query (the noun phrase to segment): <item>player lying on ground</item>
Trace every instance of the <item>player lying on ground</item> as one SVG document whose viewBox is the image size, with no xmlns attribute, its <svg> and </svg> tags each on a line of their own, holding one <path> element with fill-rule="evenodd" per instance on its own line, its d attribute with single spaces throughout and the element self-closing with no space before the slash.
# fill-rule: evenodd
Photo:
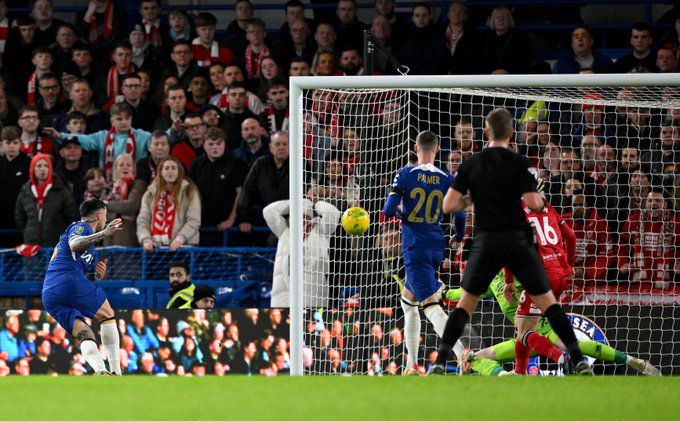
<svg viewBox="0 0 680 421">
<path fill-rule="evenodd" d="M 415 149 L 418 159 L 417 165 L 403 167 L 396 175 L 391 192 L 385 202 L 384 213 L 386 218 L 397 217 L 400 203 L 402 207 L 402 231 L 403 259 L 406 271 L 406 277 L 402 291 L 401 301 L 405 319 L 404 324 L 404 340 L 408 355 L 405 375 L 417 373 L 417 360 L 420 337 L 421 323 L 418 306 L 421 305 L 426 317 L 432 323 L 437 335 L 442 338 L 448 317 L 441 307 L 440 298 L 441 285 L 438 280 L 436 274 L 442 263 L 445 245 L 445 241 L 440 224 L 443 216 L 442 209 L 443 197 L 453 180 L 453 176 L 436 167 L 434 163 L 439 150 L 439 139 L 433 132 L 425 131 L 417 135 Z M 454 353 L 460 358 L 463 350 L 462 344 L 457 340 L 453 346 Z"/>
<path fill-rule="evenodd" d="M 92 274 L 95 250 L 94 244 L 122 229 L 122 219 L 115 219 L 106 227 L 107 211 L 104 201 L 92 199 L 82 203 L 80 207 L 81 220 L 71 224 L 61 236 L 49 263 L 42 291 L 42 300 L 46 311 L 68 332 L 75 338 L 81 349 L 83 357 L 94 370 L 97 375 L 121 374 L 119 351 L 119 334 L 116 323 L 115 314 L 103 290 L 90 281 L 97 279 L 103 279 L 106 273 L 107 260 L 98 262 Z M 98 348 L 93 330 L 86 322 L 86 317 L 95 319 L 99 322 L 103 349 L 109 363 L 110 372 L 106 367 Z"/>
<path fill-rule="evenodd" d="M 510 339 L 470 355 L 472 360 L 465 366 L 484 376 L 495 376 L 510 374 L 503 369 L 502 364 L 515 360 L 515 347 L 516 339 Z M 644 375 L 661 376 L 660 371 L 648 361 L 628 355 L 609 346 L 595 341 L 590 340 L 578 342 L 584 355 L 603 361 L 625 364 Z M 514 325 L 518 303 L 514 301 L 508 301 L 503 294 L 505 282 L 504 271 L 500 271 L 493 280 L 487 292 L 483 294 L 482 298 L 495 298 L 507 320 Z M 548 338 L 550 342 L 562 350 L 567 349 L 554 331 L 546 317 L 541 317 L 536 332 Z M 447 300 L 458 301 L 462 293 L 462 288 L 447 290 L 444 295 Z M 521 284 L 513 277 L 514 283 L 518 291 L 522 290 Z M 536 352 L 532 352 L 531 357 L 536 356 Z"/>
</svg>

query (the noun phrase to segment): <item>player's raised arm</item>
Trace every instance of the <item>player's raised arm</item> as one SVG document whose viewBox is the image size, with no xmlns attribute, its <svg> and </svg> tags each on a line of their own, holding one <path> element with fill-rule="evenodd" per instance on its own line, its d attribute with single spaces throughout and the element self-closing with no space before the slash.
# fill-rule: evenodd
<svg viewBox="0 0 680 421">
<path fill-rule="evenodd" d="M 92 245 L 107 237 L 111 236 L 116 232 L 123 230 L 122 219 L 118 218 L 109 223 L 109 224 L 105 229 L 87 236 L 83 236 L 75 235 L 70 238 L 68 243 L 71 250 L 76 253 L 82 252 Z"/>
<path fill-rule="evenodd" d="M 401 202 L 404 193 L 404 189 L 403 180 L 399 173 L 398 173 L 395 178 L 390 192 L 386 200 L 384 207 L 384 214 L 386 218 L 396 217 L 398 211 L 398 207 Z"/>
<path fill-rule="evenodd" d="M 472 203 L 469 194 L 465 196 L 457 190 L 451 186 L 448 190 L 444 198 L 443 204 L 442 208 L 443 208 L 444 213 L 449 214 L 459 212 L 463 210 Z"/>
</svg>

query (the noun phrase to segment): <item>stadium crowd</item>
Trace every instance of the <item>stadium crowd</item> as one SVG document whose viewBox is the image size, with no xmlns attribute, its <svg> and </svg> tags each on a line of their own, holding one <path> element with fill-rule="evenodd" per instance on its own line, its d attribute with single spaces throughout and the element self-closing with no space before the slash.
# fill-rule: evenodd
<svg viewBox="0 0 680 421">
<path fill-rule="evenodd" d="M 120 354 L 123 374 L 203 376 L 210 373 L 220 376 L 235 374 L 276 376 L 289 373 L 289 323 L 287 311 L 279 309 L 243 309 L 214 311 L 194 310 L 189 312 L 136 310 L 118 313 L 118 328 L 122 335 Z M 12 374 L 24 376 L 35 374 L 54 375 L 82 375 L 91 373 L 91 369 L 85 362 L 73 340 L 59 324 L 45 312 L 40 310 L 17 311 L 10 310 L 0 315 L 2 326 L 0 330 L 0 377 Z"/>
<path fill-rule="evenodd" d="M 631 53 L 614 61 L 594 49 L 595 40 L 578 16 L 559 16 L 574 23 L 568 44 L 515 30 L 513 11 L 501 5 L 488 11 L 489 33 L 476 29 L 485 18 L 459 2 L 452 2 L 440 27 L 426 4 L 415 5 L 408 16 L 396 13 L 394 0 L 377 0 L 370 25 L 359 20 L 354 0 L 338 0 L 335 12 L 315 10 L 315 20 L 304 16 L 305 4 L 292 0 L 281 5 L 286 20 L 276 33 L 266 33 L 267 23 L 256 17 L 250 0 L 239 0 L 234 4 L 235 20 L 223 23 L 207 11 L 193 15 L 180 8 L 162 14 L 159 0 L 140 0 L 138 13 L 129 13 L 111 0 L 93 0 L 69 23 L 54 18 L 52 0 L 34 0 L 31 14 L 8 15 L 7 1 L 0 0 L 0 52 L 4 58 L 0 94 L 0 197 L 0 228 L 20 228 L 22 239 L 3 234 L 0 245 L 19 248 L 26 257 L 35 254 L 37 247 L 53 247 L 66 226 L 77 218 L 77 205 L 88 197 L 106 200 L 111 217 L 122 217 L 127 228 L 106 245 L 139 246 L 152 253 L 155 248 L 221 244 L 218 232 L 237 227 L 242 245 L 263 244 L 265 240 L 252 233 L 253 226 L 267 226 L 261 209 L 288 196 L 288 76 L 348 76 L 362 74 L 362 29 L 371 28 L 388 54 L 376 55 L 374 74 L 397 74 L 397 62 L 416 74 L 678 72 L 680 14 L 669 33 L 661 37 L 641 22 L 630 29 Z M 657 110 L 599 105 L 601 94 L 584 92 L 583 104 L 566 110 L 563 105 L 503 101 L 517 116 L 516 148 L 528 155 L 549 185 L 549 198 L 579 238 L 575 281 L 585 283 L 606 279 L 639 282 L 663 289 L 674 285 L 680 246 L 675 197 L 680 133 L 680 107 Z M 353 203 L 366 207 L 376 219 L 393 173 L 400 165 L 386 166 L 386 160 L 402 164 L 406 146 L 385 151 L 372 148 L 378 138 L 413 136 L 402 119 L 404 102 L 395 95 L 343 95 L 319 90 L 307 93 L 304 148 L 311 201 L 326 200 L 342 210 Z M 418 118 L 416 130 L 438 126 L 443 141 L 441 163 L 451 171 L 482 146 L 480 118 L 494 103 L 455 99 L 440 101 L 414 100 L 420 113 L 450 114 L 447 122 Z M 571 55 L 551 65 L 532 55 L 532 42 L 569 48 Z M 455 276 L 458 266 L 455 247 L 441 272 Z M 332 253 L 347 253 L 348 238 L 331 239 Z M 620 90 L 618 99 L 635 98 L 635 90 Z M 362 113 L 371 123 L 354 118 L 372 104 L 375 113 Z M 467 103 L 481 104 L 482 109 L 446 106 Z M 351 273 L 350 268 L 333 268 L 332 273 Z M 216 36 L 216 30 L 226 28 L 226 36 Z M 343 262 L 342 256 L 333 255 L 331 262 Z M 519 11 L 518 22 L 528 15 Z"/>
</svg>

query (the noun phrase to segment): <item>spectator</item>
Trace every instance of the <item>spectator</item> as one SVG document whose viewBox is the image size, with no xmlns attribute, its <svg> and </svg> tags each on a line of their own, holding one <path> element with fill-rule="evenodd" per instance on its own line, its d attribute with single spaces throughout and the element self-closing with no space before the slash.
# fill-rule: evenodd
<svg viewBox="0 0 680 421">
<path fill-rule="evenodd" d="M 377 16 L 383 17 L 386 19 L 390 29 L 390 33 L 395 35 L 397 37 L 403 37 L 407 35 L 410 29 L 410 22 L 408 22 L 396 13 L 395 12 L 396 5 L 394 0 L 376 0 L 374 8 Z M 396 42 L 401 41 L 397 39 Z"/>
<path fill-rule="evenodd" d="M 143 69 L 156 76 L 160 75 L 162 67 L 162 60 L 161 51 L 153 46 L 152 42 L 145 37 L 145 27 L 141 24 L 136 24 L 133 28 L 129 35 L 129 42 L 131 46 L 131 63 L 138 69 Z"/>
<path fill-rule="evenodd" d="M 588 135 L 583 137 L 581 141 L 580 152 L 583 165 L 583 169 L 586 175 L 590 176 L 597 180 L 597 176 L 599 168 L 598 166 L 597 151 L 601 144 L 599 137 Z"/>
<path fill-rule="evenodd" d="M 583 71 L 591 71 L 594 73 L 612 73 L 614 70 L 613 64 L 611 60 L 598 52 L 593 50 L 594 41 L 588 29 L 582 26 L 577 26 L 572 32 L 571 42 L 572 54 L 568 57 L 561 60 L 556 63 L 553 69 L 553 73 L 560 74 L 577 74 Z"/>
<path fill-rule="evenodd" d="M 169 30 L 169 41 L 173 43 L 181 40 L 189 42 L 193 39 L 193 32 L 190 19 L 185 10 L 181 8 L 175 8 L 169 12 L 168 16 Z"/>
<path fill-rule="evenodd" d="M 249 85 L 256 82 L 261 73 L 261 63 L 262 59 L 270 55 L 270 50 L 265 42 L 265 31 L 266 25 L 261 19 L 255 18 L 247 22 L 246 27 L 246 37 L 249 43 L 244 53 L 244 57 L 240 58 L 245 66 L 247 81 Z"/>
<path fill-rule="evenodd" d="M 85 173 L 86 186 L 86 190 L 82 199 L 83 201 L 95 198 L 98 199 L 103 200 L 110 195 L 110 190 L 107 186 L 107 184 L 104 170 L 100 168 L 91 168 Z"/>
<path fill-rule="evenodd" d="M 165 94 L 165 96 L 167 103 L 167 108 L 162 115 L 158 117 L 154 123 L 154 131 L 158 130 L 165 131 L 171 128 L 179 128 L 179 126 L 185 117 L 186 112 L 187 98 L 183 85 L 175 84 L 170 86 Z"/>
<path fill-rule="evenodd" d="M 286 82 L 281 77 L 270 80 L 267 92 L 268 105 L 265 110 L 259 117 L 261 122 L 266 122 L 266 129 L 270 134 L 278 131 L 289 132 L 289 103 L 288 99 L 289 95 Z"/>
<path fill-rule="evenodd" d="M 272 155 L 258 159 L 248 173 L 237 207 L 237 219 L 241 232 L 251 232 L 253 224 L 262 226 L 264 222 L 261 209 L 274 201 L 289 199 L 289 143 L 288 134 L 281 132 L 273 133 L 269 148 Z"/>
<path fill-rule="evenodd" d="M 619 148 L 628 146 L 636 148 L 640 150 L 647 150 L 651 149 L 652 143 L 652 128 L 650 122 L 651 116 L 649 108 L 637 107 L 626 107 L 626 117 L 625 122 L 618 123 L 616 132 L 617 145 Z"/>
<path fill-rule="evenodd" d="M 29 376 L 30 374 L 30 367 L 29 358 L 21 358 L 16 361 L 15 367 L 15 371 L 17 375 L 22 376 Z"/>
<path fill-rule="evenodd" d="M 614 129 L 605 122 L 604 106 L 594 102 L 602 100 L 601 94 L 589 93 L 582 98 L 588 102 L 581 105 L 581 121 L 573 128 L 571 144 L 574 147 L 580 147 L 583 136 L 589 135 L 598 137 L 602 143 L 607 143 L 614 135 Z"/>
<path fill-rule="evenodd" d="M 47 127 L 53 127 L 59 115 L 65 112 L 68 108 L 67 102 L 63 99 L 58 78 L 54 74 L 46 73 L 41 76 L 38 80 L 38 89 L 39 95 L 36 101 L 36 105 L 38 108 L 38 113 L 40 117 L 41 125 Z"/>
<path fill-rule="evenodd" d="M 241 128 L 241 135 L 244 141 L 234 152 L 234 155 L 246 163 L 248 168 L 252 167 L 255 161 L 261 157 L 270 155 L 269 149 L 268 147 L 270 140 L 262 135 L 262 129 L 259 122 L 254 119 L 250 118 L 243 121 Z"/>
<path fill-rule="evenodd" d="M 304 278 L 311 280 L 305 283 L 303 300 L 305 306 L 315 307 L 324 307 L 328 306 L 329 288 L 328 284 L 330 236 L 335 232 L 340 216 L 340 211 L 331 204 L 313 197 L 303 202 L 305 224 L 310 227 L 304 239 L 305 254 L 309 262 L 305 267 Z M 274 274 L 271 298 L 271 307 L 290 307 L 290 276 L 288 272 L 289 250 L 289 200 L 280 200 L 266 206 L 263 211 L 264 218 L 272 231 L 279 239 L 274 267 Z"/>
<path fill-rule="evenodd" d="M 172 48 L 170 56 L 172 62 L 163 74 L 164 79 L 169 76 L 173 76 L 177 78 L 178 84 L 186 88 L 188 85 L 190 79 L 196 72 L 199 67 L 195 59 L 195 54 L 193 50 L 194 46 L 188 42 L 180 40 L 175 42 Z M 205 66 L 207 66 L 212 62 L 208 61 Z M 199 39 L 197 37 L 194 42 Z"/>
<path fill-rule="evenodd" d="M 409 74 L 421 75 L 436 74 L 442 74 L 446 72 L 446 52 L 443 38 L 432 21 L 430 7 L 423 3 L 420 3 L 413 7 L 411 17 L 413 24 L 408 35 L 403 40 L 396 50 L 396 57 L 402 65 L 407 66 L 410 70 Z"/>
<path fill-rule="evenodd" d="M 312 74 L 316 76 L 337 76 L 342 75 L 337 68 L 337 63 L 335 55 L 332 51 L 328 50 L 318 50 L 313 60 L 312 65 Z"/>
<path fill-rule="evenodd" d="M 190 78 L 188 91 L 191 95 L 191 100 L 187 103 L 187 108 L 193 112 L 200 113 L 203 108 L 208 105 L 210 90 L 210 81 L 207 72 L 203 72 L 199 71 Z"/>
<path fill-rule="evenodd" d="M 486 24 L 492 29 L 483 47 L 482 73 L 501 74 L 523 74 L 530 72 L 532 61 L 532 48 L 529 39 L 522 32 L 517 32 L 514 28 L 515 24 L 510 10 L 504 6 L 499 6 L 494 8 Z"/>
<path fill-rule="evenodd" d="M 184 115 L 182 129 L 184 134 L 179 142 L 175 143 L 170 150 L 170 155 L 174 157 L 180 161 L 187 172 L 190 168 L 193 161 L 204 152 L 203 145 L 206 132 L 206 125 L 198 114 L 192 113 Z M 172 132 L 170 138 L 172 144 L 176 137 Z"/>
<path fill-rule="evenodd" d="M 56 369 L 54 359 L 51 354 L 51 344 L 48 339 L 42 338 L 38 346 L 36 354 L 32 356 L 29 365 L 31 374 L 56 374 Z"/>
<path fill-rule="evenodd" d="M 40 121 L 37 107 L 33 105 L 26 105 L 19 110 L 19 126 L 22 130 L 21 137 L 21 152 L 31 157 L 38 154 L 45 154 L 50 156 L 54 155 L 55 148 L 51 140 L 39 133 L 39 129 Z"/>
<path fill-rule="evenodd" d="M 619 73 L 651 73 L 658 72 L 655 57 L 651 48 L 653 41 L 650 27 L 646 23 L 638 22 L 632 26 L 631 31 L 630 43 L 633 48 L 633 52 L 618 59 L 615 63 L 615 71 Z"/>
<path fill-rule="evenodd" d="M 121 368 L 126 364 L 122 364 L 127 360 L 126 373 L 135 373 L 138 368 L 139 355 L 134 351 L 135 346 L 133 341 L 128 334 L 124 333 L 122 336 L 121 345 L 121 349 L 120 353 L 121 357 Z M 123 330 L 119 330 L 126 333 L 127 329 Z"/>
<path fill-rule="evenodd" d="M 124 9 L 114 4 L 114 0 L 90 0 L 86 9 L 78 13 L 76 17 L 76 25 L 81 37 L 87 40 L 90 46 L 97 47 L 97 62 L 106 58 L 111 50 L 114 43 L 125 38 L 127 34 L 127 15 Z"/>
<path fill-rule="evenodd" d="M 231 64 L 234 59 L 234 53 L 228 48 L 220 45 L 215 39 L 215 32 L 217 21 L 215 16 L 206 12 L 200 12 L 194 19 L 194 26 L 198 36 L 191 42 L 191 48 L 195 59 L 199 67 L 209 67 L 212 63 L 219 62 L 225 65 Z"/>
<path fill-rule="evenodd" d="M 17 360 L 18 358 L 23 357 L 19 353 L 19 341 L 18 336 L 20 325 L 18 314 L 6 314 L 5 321 L 5 328 L 0 333 L 0 359 L 10 364 Z"/>
<path fill-rule="evenodd" d="M 281 68 L 278 62 L 272 56 L 262 57 L 260 64 L 260 74 L 254 82 L 254 88 L 257 94 L 262 101 L 267 101 L 267 92 L 270 82 L 282 76 L 281 73 Z"/>
<path fill-rule="evenodd" d="M 619 153 L 619 160 L 617 172 L 612 173 L 605 183 L 605 193 L 604 198 L 607 211 L 607 219 L 613 232 L 619 233 L 623 222 L 627 219 L 630 214 L 640 209 L 641 201 L 645 201 L 645 197 L 637 195 L 633 193 L 640 193 L 639 189 L 633 189 L 633 173 L 638 170 L 640 165 L 638 149 L 634 148 L 623 148 Z"/>
<path fill-rule="evenodd" d="M 573 230 L 576 237 L 576 251 L 574 267 L 574 281 L 592 283 L 598 280 L 606 279 L 607 271 L 614 263 L 613 246 L 607 223 L 597 212 L 595 208 L 589 205 L 589 200 L 581 193 L 572 195 L 571 206 L 571 212 L 563 214 L 563 220 Z"/>
<path fill-rule="evenodd" d="M 161 373 L 161 369 L 155 364 L 155 361 L 152 353 L 147 352 L 142 354 L 141 361 L 137 370 L 136 374 L 156 375 Z"/>
<path fill-rule="evenodd" d="M 276 35 L 276 44 L 281 45 L 291 45 L 297 43 L 294 39 L 296 34 L 300 35 L 300 33 L 292 30 L 292 28 L 296 26 L 297 23 L 303 23 L 306 28 L 305 38 L 309 38 L 308 43 L 312 41 L 310 37 L 310 29 L 314 30 L 316 27 L 314 20 L 305 17 L 305 4 L 299 0 L 289 0 L 284 4 L 285 20 Z"/>
<path fill-rule="evenodd" d="M 137 237 L 146 252 L 150 252 L 157 247 L 168 247 L 171 252 L 176 251 L 181 245 L 196 245 L 199 241 L 199 230 L 201 223 L 201 211 L 200 198 L 195 184 L 185 176 L 184 169 L 181 163 L 177 158 L 171 156 L 160 163 L 159 175 L 149 187 L 143 198 L 140 213 L 137 219 Z"/>
<path fill-rule="evenodd" d="M 244 83 L 245 80 L 241 68 L 235 65 L 230 65 L 225 68 L 224 73 L 225 88 L 222 91 L 211 98 L 210 104 L 216 106 L 223 112 L 227 111 L 229 107 L 228 89 L 229 85 L 236 83 Z M 254 113 L 258 114 L 264 111 L 264 106 L 258 96 L 249 91 L 246 91 L 246 98 L 244 106 Z"/>
<path fill-rule="evenodd" d="M 224 117 L 222 113 L 218 107 L 213 105 L 208 105 L 201 111 L 201 118 L 208 128 L 215 127 L 221 127 L 224 122 Z"/>
<path fill-rule="evenodd" d="M 86 123 L 86 129 L 84 133 L 93 133 L 107 129 L 109 124 L 107 120 L 104 112 L 97 108 L 92 100 L 93 94 L 90 83 L 85 79 L 76 79 L 70 87 L 68 91 L 68 96 L 71 101 L 72 105 L 68 111 L 63 113 L 56 119 L 54 128 L 61 132 L 67 131 L 68 115 L 75 111 L 81 112 L 85 115 Z"/>
<path fill-rule="evenodd" d="M 157 131 L 153 131 L 148 149 L 149 153 L 147 157 L 139 159 L 136 163 L 136 179 L 141 180 L 147 184 L 151 184 L 157 175 L 157 168 L 158 164 L 169 156 L 170 149 L 168 135 L 163 131 Z"/>
<path fill-rule="evenodd" d="M 4 229 L 17 227 L 14 219 L 15 205 L 21 189 L 24 184 L 29 180 L 29 168 L 31 160 L 28 156 L 20 151 L 20 138 L 21 132 L 16 126 L 9 126 L 3 128 L 0 132 L 0 137 L 4 154 L 0 156 L 0 197 L 2 197 L 0 204 L 0 228 Z M 5 238 L 1 243 L 5 246 L 13 246 L 17 243 L 12 244 L 8 244 L 4 241 L 12 241 L 12 238 Z"/>
<path fill-rule="evenodd" d="M 467 24 L 468 12 L 465 2 L 459 1 L 455 1 L 449 5 L 447 14 L 448 22 L 444 31 L 448 61 L 447 67 L 450 74 L 472 74 L 477 73 L 479 65 L 478 53 L 481 47 L 477 45 L 479 37 L 475 30 L 472 26 Z"/>
<path fill-rule="evenodd" d="M 294 57 L 290 63 L 289 76 L 311 76 L 310 63 L 301 58 Z"/>
<path fill-rule="evenodd" d="M 106 200 L 108 215 L 110 220 L 121 218 L 123 221 L 123 230 L 104 240 L 103 244 L 107 246 L 111 245 L 127 247 L 139 247 L 136 236 L 136 217 L 139 211 L 142 197 L 147 189 L 148 184 L 142 180 L 136 179 L 135 168 L 135 162 L 130 155 L 119 155 L 114 162 L 114 175 L 111 193 Z"/>
<path fill-rule="evenodd" d="M 11 60 L 5 60 L 3 64 L 3 70 L 9 75 L 11 75 L 11 86 L 13 89 L 13 94 L 22 98 L 26 98 L 26 87 L 30 76 L 33 72 L 34 66 L 32 63 L 32 53 L 39 46 L 35 36 L 35 20 L 30 17 L 20 17 L 15 20 L 16 27 L 11 30 L 8 38 L 4 57 L 11 58 Z"/>
<path fill-rule="evenodd" d="M 339 63 L 339 70 L 346 76 L 364 75 L 364 70 L 362 66 L 362 59 L 358 52 L 355 48 L 347 48 L 341 52 Z"/>
<path fill-rule="evenodd" d="M 121 87 L 123 98 L 120 102 L 128 104 L 133 109 L 132 120 L 132 126 L 150 132 L 153 128 L 153 124 L 159 116 L 160 112 L 156 105 L 146 100 L 142 99 L 142 80 L 138 73 L 129 73 L 121 78 Z"/>
<path fill-rule="evenodd" d="M 363 31 L 368 28 L 366 24 L 358 20 L 355 0 L 339 0 L 337 4 L 336 13 L 336 18 L 333 23 L 334 28 L 337 35 L 337 39 L 335 47 L 338 51 L 342 51 L 346 47 L 353 47 L 361 51 L 363 44 Z"/>
<path fill-rule="evenodd" d="M 228 24 L 226 31 L 226 45 L 232 50 L 236 56 L 240 57 L 244 53 L 248 43 L 246 36 L 246 25 L 253 17 L 253 10 L 250 0 L 237 0 L 234 5 L 235 19 Z"/>
<path fill-rule="evenodd" d="M 648 173 L 657 174 L 677 174 L 680 170 L 680 128 L 669 121 L 664 121 L 659 132 L 659 140 L 654 143 L 654 148 L 644 152 L 641 157 L 642 168 Z"/>
<path fill-rule="evenodd" d="M 192 371 L 194 364 L 201 363 L 203 358 L 202 353 L 198 347 L 196 343 L 196 338 L 189 336 L 183 338 L 183 344 L 178 353 L 180 364 L 184 369 L 188 373 Z"/>
<path fill-rule="evenodd" d="M 373 18 L 371 28 L 376 39 L 380 42 L 383 53 L 374 55 L 373 66 L 373 70 L 380 74 L 392 75 L 397 74 L 395 65 L 398 61 L 394 57 L 395 50 L 394 47 L 396 34 L 394 34 L 388 18 L 382 15 L 378 15 Z M 385 1 L 393 1 L 391 0 L 382 0 Z M 403 33 L 407 33 L 408 29 Z M 377 7 L 378 2 L 375 3 Z"/>
<path fill-rule="evenodd" d="M 72 61 L 73 49 L 78 40 L 75 27 L 69 23 L 63 22 L 58 25 L 56 32 L 56 41 L 48 46 L 54 60 L 54 67 L 57 72 L 61 71 L 67 67 L 73 67 L 74 63 Z M 80 48 L 86 48 L 85 44 L 81 44 Z"/>
<path fill-rule="evenodd" d="M 18 111 L 23 105 L 23 101 L 17 97 L 8 93 L 5 88 L 5 82 L 0 74 L 0 122 L 4 125 L 16 125 L 18 121 Z"/>
<path fill-rule="evenodd" d="M 179 262 L 172 262 L 169 267 L 169 281 L 171 289 L 169 290 L 170 300 L 165 308 L 186 309 L 191 308 L 190 305 L 193 300 L 194 294 L 196 287 L 190 282 L 190 275 L 187 266 Z"/>
<path fill-rule="evenodd" d="M 42 76 L 52 72 L 53 58 L 49 50 L 45 47 L 41 47 L 39 46 L 33 50 L 31 57 L 31 62 L 35 67 L 35 71 L 31 73 L 28 80 L 26 97 L 28 105 L 35 105 L 38 97 L 36 94 L 38 81 Z"/>
<path fill-rule="evenodd" d="M 59 19 L 55 19 L 53 15 L 53 7 L 52 0 L 36 0 L 32 6 L 32 15 L 36 22 L 36 37 L 42 45 L 47 47 L 54 43 L 58 29 L 64 22 Z"/>
<path fill-rule="evenodd" d="M 54 130 L 44 130 L 57 139 L 66 138 L 70 136 L 76 137 L 84 150 L 98 151 L 99 156 L 99 164 L 105 171 L 108 181 L 113 180 L 113 162 L 117 156 L 124 154 L 131 155 L 135 160 L 146 156 L 151 133 L 140 129 L 133 128 L 131 124 L 133 111 L 129 105 L 118 103 L 112 106 L 110 112 L 111 116 L 110 121 L 112 126 L 111 130 L 102 130 L 89 135 L 61 133 Z"/>
<path fill-rule="evenodd" d="M 316 55 L 320 51 L 335 51 L 336 49 L 337 34 L 333 26 L 329 23 L 321 22 L 317 27 L 314 35 L 314 39 L 316 43 L 317 47 Z"/>
<path fill-rule="evenodd" d="M 462 163 L 462 153 L 458 150 L 452 150 L 447 157 L 446 163 L 446 167 L 450 174 L 455 176 L 457 173 L 461 163 Z"/>
<path fill-rule="evenodd" d="M 191 165 L 190 177 L 195 182 L 201 197 L 201 204 L 202 214 L 201 219 L 203 227 L 216 227 L 221 232 L 231 228 L 236 222 L 238 200 L 241 193 L 248 166 L 239 158 L 235 157 L 232 153 L 225 150 L 225 134 L 220 128 L 211 128 L 206 131 L 204 145 L 205 153 L 194 160 Z"/>
<path fill-rule="evenodd" d="M 72 362 L 69 367 L 68 375 L 75 376 L 82 376 L 84 375 L 86 371 L 82 364 L 81 364 L 77 362 Z"/>
<path fill-rule="evenodd" d="M 5 48 L 9 33 L 10 23 L 7 17 L 7 13 L 8 9 L 6 0 L 0 0 L 0 68 L 3 63 L 2 59 L 4 55 Z"/>
<path fill-rule="evenodd" d="M 310 64 L 316 51 L 316 45 L 310 36 L 310 25 L 302 16 L 292 21 L 288 21 L 284 23 L 280 31 L 274 46 L 274 54 L 283 68 L 289 68 L 291 59 L 296 57 L 301 58 Z M 294 7 L 288 7 L 287 10 L 300 10 L 302 3 L 296 0 L 291 0 L 300 4 L 300 6 Z M 285 34 L 283 27 L 287 27 Z"/>
<path fill-rule="evenodd" d="M 59 150 L 59 155 L 61 159 L 57 164 L 54 171 L 72 195 L 75 203 L 81 203 L 87 188 L 85 175 L 90 168 L 86 158 L 83 158 L 83 151 L 77 138 L 73 137 L 68 137 L 62 144 Z"/>
<path fill-rule="evenodd" d="M 84 44 L 75 44 L 71 50 L 65 65 L 61 69 L 68 74 L 71 73 L 86 80 L 92 86 L 96 84 L 98 75 L 94 66 L 92 54 L 88 46 Z M 62 89 L 64 93 L 68 93 L 68 89 Z"/>
<path fill-rule="evenodd" d="M 57 244 L 59 237 L 68 225 L 78 219 L 76 207 L 71 194 L 58 177 L 53 179 L 51 159 L 47 155 L 37 154 L 32 159 L 29 170 L 30 180 L 23 185 L 16 202 L 15 219 L 17 226 L 23 233 L 24 244 L 39 245 L 46 247 L 52 247 Z"/>
<path fill-rule="evenodd" d="M 215 306 L 215 293 L 213 288 L 207 285 L 200 285 L 195 288 L 193 299 L 191 303 L 191 308 L 198 309 L 213 310 Z"/>
<path fill-rule="evenodd" d="M 140 356 L 147 352 L 153 351 L 159 348 L 159 344 L 158 340 L 155 336 L 152 329 L 145 325 L 145 318 L 143 310 L 133 310 L 131 314 L 131 323 L 127 327 L 127 333 L 133 341 L 135 350 Z"/>
<path fill-rule="evenodd" d="M 137 71 L 132 61 L 132 48 L 127 41 L 117 44 L 113 51 L 112 56 L 113 65 L 106 74 L 101 76 L 97 81 L 96 89 L 99 94 L 99 104 L 103 105 L 103 109 L 108 111 L 114 103 L 122 101 L 122 91 L 121 87 L 124 75 Z"/>
<path fill-rule="evenodd" d="M 244 121 L 249 118 L 253 118 L 257 119 L 257 115 L 245 107 L 246 95 L 246 91 L 245 87 L 242 83 L 236 82 L 227 87 L 229 100 L 228 109 L 224 112 L 225 116 L 225 120 L 222 128 L 227 133 L 228 149 L 232 151 L 238 148 L 242 144 L 241 130 L 241 126 Z"/>
<path fill-rule="evenodd" d="M 139 13 L 141 16 L 141 22 L 146 40 L 150 43 L 151 47 L 159 54 L 170 45 L 169 34 L 169 28 L 167 23 L 161 19 L 161 9 L 160 0 L 140 0 Z"/>
<path fill-rule="evenodd" d="M 619 273 L 632 283 L 639 284 L 648 283 L 657 288 L 668 288 L 673 280 L 676 273 L 680 271 L 679 255 L 680 245 L 680 221 L 669 212 L 667 200 L 662 189 L 653 189 L 648 193 L 641 210 L 631 215 L 624 224 L 621 234 L 621 243 L 619 248 L 618 263 Z"/>
<path fill-rule="evenodd" d="M 657 51 L 656 62 L 657 67 L 661 73 L 674 73 L 678 71 L 678 60 L 673 50 L 669 48 L 662 47 Z"/>
<path fill-rule="evenodd" d="M 576 150 L 566 149 L 561 152 L 561 159 L 559 169 L 559 175 L 550 178 L 547 193 L 548 199 L 551 204 L 559 214 L 563 213 L 565 208 L 569 207 L 571 203 L 571 199 L 565 192 L 565 188 L 568 181 L 574 179 L 578 180 L 581 184 L 584 194 L 588 197 L 594 197 L 595 193 L 595 181 L 590 177 L 584 174 L 581 167 L 581 160 Z"/>
</svg>

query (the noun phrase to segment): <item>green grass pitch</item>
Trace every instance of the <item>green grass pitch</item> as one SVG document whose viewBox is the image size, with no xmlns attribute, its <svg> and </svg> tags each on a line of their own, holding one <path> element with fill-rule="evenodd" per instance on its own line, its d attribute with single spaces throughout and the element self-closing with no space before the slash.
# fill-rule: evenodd
<svg viewBox="0 0 680 421">
<path fill-rule="evenodd" d="M 193 378 L 172 377 L 168 378 L 126 376 L 121 378 L 105 377 L 8 377 L 0 379 L 0 405 L 3 420 L 161 420 L 179 419 L 192 421 L 206 419 L 363 419 L 415 419 L 424 420 L 443 417 L 453 420 L 478 419 L 560 419 L 579 420 L 676 419 L 680 410 L 680 377 L 651 378 L 647 377 L 490 378 L 449 376 L 433 378 L 395 377 L 372 378 L 363 376 L 343 377 L 266 378 L 241 376 Z"/>
</svg>

